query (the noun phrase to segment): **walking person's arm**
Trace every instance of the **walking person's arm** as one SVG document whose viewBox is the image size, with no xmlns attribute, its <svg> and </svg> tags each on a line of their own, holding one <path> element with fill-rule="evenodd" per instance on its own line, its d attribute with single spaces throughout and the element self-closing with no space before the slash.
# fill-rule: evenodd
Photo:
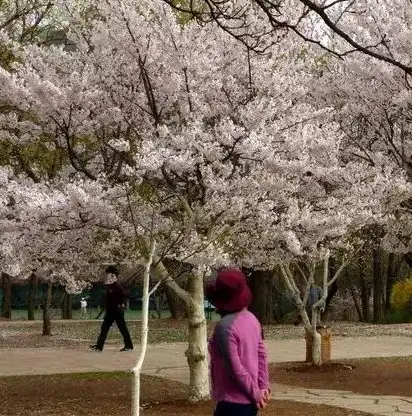
<svg viewBox="0 0 412 416">
<path fill-rule="evenodd" d="M 268 366 L 267 354 L 265 345 L 262 337 L 259 342 L 258 353 L 259 372 L 258 373 L 258 384 L 260 389 L 265 390 L 270 390 L 270 386 Z"/>
<path fill-rule="evenodd" d="M 269 371 L 268 366 L 267 353 L 265 345 L 263 339 L 263 331 L 259 341 L 258 352 L 258 383 L 259 387 L 264 393 L 262 398 L 258 405 L 259 408 L 264 408 L 269 400 L 271 392 L 271 387 L 269 377 Z"/>
<path fill-rule="evenodd" d="M 233 378 L 244 393 L 250 400 L 258 405 L 261 403 L 265 396 L 265 390 L 259 388 L 259 385 L 254 382 L 251 376 L 245 368 L 242 363 L 239 356 L 239 339 L 237 334 L 232 330 L 228 331 L 225 331 L 221 333 L 216 337 L 220 351 Z"/>
</svg>

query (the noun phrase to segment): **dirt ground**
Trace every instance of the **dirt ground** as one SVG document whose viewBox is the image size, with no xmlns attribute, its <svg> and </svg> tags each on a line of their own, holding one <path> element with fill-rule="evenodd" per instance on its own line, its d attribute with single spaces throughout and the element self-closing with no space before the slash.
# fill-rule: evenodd
<svg viewBox="0 0 412 416">
<path fill-rule="evenodd" d="M 270 372 L 271 380 L 279 383 L 310 388 L 344 390 L 362 394 L 381 395 L 392 395 L 412 397 L 412 357 L 391 357 L 389 358 L 382 358 L 347 360 L 341 360 L 338 362 L 331 362 L 320 367 L 314 367 L 304 363 L 272 364 L 270 367 Z"/>
<path fill-rule="evenodd" d="M 6 377 L 0 378 L 0 416 L 87 416 L 93 415 L 106 416 L 122 416 L 130 414 L 130 398 L 131 382 L 130 375 L 122 373 L 91 373 L 83 374 L 19 377 Z M 144 410 L 143 414 L 149 416 L 164 416 L 168 415 L 191 416 L 211 416 L 213 412 L 213 406 L 210 402 L 193 405 L 186 400 L 187 389 L 185 385 L 158 378 L 144 376 L 142 383 L 142 406 Z M 269 405 L 262 415 L 276 414 L 278 416 L 300 416 L 304 414 L 316 416 L 361 416 L 367 414 L 332 407 L 290 402 L 276 401 Z"/>
</svg>

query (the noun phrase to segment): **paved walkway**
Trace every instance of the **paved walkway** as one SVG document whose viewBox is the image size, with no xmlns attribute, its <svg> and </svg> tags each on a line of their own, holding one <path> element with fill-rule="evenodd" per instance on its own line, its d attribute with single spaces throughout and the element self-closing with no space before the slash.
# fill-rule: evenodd
<svg viewBox="0 0 412 416">
<path fill-rule="evenodd" d="M 20 375 L 99 371 L 126 371 L 132 368 L 136 357 L 136 353 L 120 353 L 116 347 L 110 345 L 102 353 L 90 351 L 80 348 L 62 349 L 50 348 L 22 348 L 0 349 L 0 375 Z M 288 400 L 320 404 L 325 404 L 382 415 L 412 415 L 412 398 L 406 398 L 391 396 L 365 396 L 352 393 L 333 390 L 311 390 L 287 386 L 273 385 L 275 400 Z M 394 356 L 406 356 L 412 353 L 412 337 L 400 337 L 382 336 L 358 338 L 339 337 L 333 338 L 333 359 Z M 161 376 L 182 382 L 187 383 L 189 375 L 184 353 L 187 344 L 181 343 L 175 344 L 149 345 L 147 355 L 143 369 L 144 373 Z M 304 340 L 267 340 L 268 357 L 270 362 L 304 361 L 305 347 Z"/>
<path fill-rule="evenodd" d="M 365 412 L 378 415 L 391 416 L 401 416 L 412 415 L 412 398 L 397 396 L 383 396 L 361 395 L 346 391 L 311 389 L 298 388 L 290 386 L 274 385 L 274 400 L 287 400 L 315 404 L 327 405 Z"/>
<path fill-rule="evenodd" d="M 110 345 L 101 353 L 81 348 L 18 348 L 0 349 L 0 375 L 21 375 L 97 371 L 125 371 L 132 368 L 136 355 L 132 353 L 122 353 L 118 351 L 121 345 L 116 346 Z M 332 348 L 333 359 L 396 356 L 406 356 L 412 354 L 412 337 L 402 337 L 382 336 L 380 337 L 361 337 L 357 338 L 339 337 L 334 338 Z M 188 379 L 189 375 L 185 355 L 186 343 L 175 343 L 172 344 L 149 345 L 144 367 L 147 373 L 155 373 L 169 377 L 173 375 L 183 382 Z M 303 361 L 305 357 L 305 340 L 292 340 L 270 340 L 266 342 L 269 362 Z"/>
</svg>

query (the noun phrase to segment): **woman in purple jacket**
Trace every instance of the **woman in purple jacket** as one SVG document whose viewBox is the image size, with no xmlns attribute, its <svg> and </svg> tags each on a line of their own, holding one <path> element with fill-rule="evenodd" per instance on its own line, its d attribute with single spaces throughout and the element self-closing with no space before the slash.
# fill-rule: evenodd
<svg viewBox="0 0 412 416">
<path fill-rule="evenodd" d="M 258 410 L 265 407 L 270 397 L 270 388 L 267 358 L 260 324 L 254 315 L 247 310 L 252 300 L 252 294 L 246 283 L 245 275 L 237 269 L 224 269 L 219 272 L 216 281 L 206 288 L 206 297 L 216 308 L 222 318 L 217 324 L 214 332 L 209 342 L 209 348 L 211 365 L 212 395 L 217 404 L 214 416 L 255 416 Z"/>
</svg>

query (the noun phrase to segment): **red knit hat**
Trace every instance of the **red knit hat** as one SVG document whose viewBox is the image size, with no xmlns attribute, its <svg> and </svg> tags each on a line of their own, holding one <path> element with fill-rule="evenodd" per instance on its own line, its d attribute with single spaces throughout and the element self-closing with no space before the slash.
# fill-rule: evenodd
<svg viewBox="0 0 412 416">
<path fill-rule="evenodd" d="M 207 286 L 205 294 L 207 299 L 215 306 L 218 311 L 225 312 L 234 312 L 239 311 L 248 306 L 249 306 L 252 300 L 252 294 L 246 282 L 245 276 L 239 269 L 228 268 L 230 269 L 224 269 L 218 273 L 216 280 L 211 284 Z"/>
</svg>

